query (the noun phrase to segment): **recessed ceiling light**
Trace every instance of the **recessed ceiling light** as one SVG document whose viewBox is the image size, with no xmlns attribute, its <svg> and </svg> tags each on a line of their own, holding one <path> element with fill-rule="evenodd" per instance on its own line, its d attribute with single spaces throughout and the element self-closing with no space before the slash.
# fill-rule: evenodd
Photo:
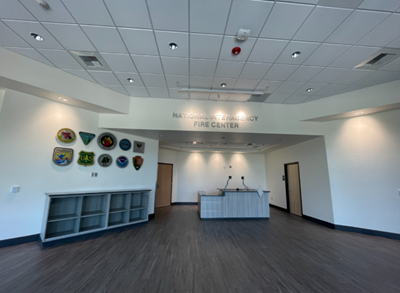
<svg viewBox="0 0 400 293">
<path fill-rule="evenodd" d="M 296 58 L 300 56 L 301 52 L 299 51 L 294 52 L 291 56 L 292 58 Z"/>
<path fill-rule="evenodd" d="M 169 48 L 172 50 L 177 50 L 178 49 L 178 45 L 175 43 L 171 42 L 170 44 L 169 42 Z"/>
<path fill-rule="evenodd" d="M 283 141 L 282 137 L 280 140 L 279 138 L 279 141 Z"/>
<path fill-rule="evenodd" d="M 30 34 L 35 40 L 40 41 L 44 41 L 44 38 L 39 35 L 35 33 L 32 33 Z"/>
<path fill-rule="evenodd" d="M 60 101 L 67 102 L 68 100 L 68 99 L 60 97 L 58 98 Z"/>
<path fill-rule="evenodd" d="M 128 82 L 133 83 L 134 81 L 134 79 L 132 78 L 127 78 Z"/>
<path fill-rule="evenodd" d="M 355 112 L 355 115 L 360 115 L 364 113 L 365 112 Z"/>
<path fill-rule="evenodd" d="M 225 88 L 223 87 L 226 87 L 226 83 L 222 83 L 221 86 L 221 87 Z"/>
<path fill-rule="evenodd" d="M 196 141 L 193 141 L 193 144 L 196 144 Z"/>
<path fill-rule="evenodd" d="M 313 88 L 310 88 L 306 89 L 306 92 L 312 92 L 313 90 Z"/>
<path fill-rule="evenodd" d="M 159 137 L 162 138 L 164 136 L 160 134 Z"/>
<path fill-rule="evenodd" d="M 220 138 L 225 139 L 227 137 L 222 137 Z"/>
</svg>

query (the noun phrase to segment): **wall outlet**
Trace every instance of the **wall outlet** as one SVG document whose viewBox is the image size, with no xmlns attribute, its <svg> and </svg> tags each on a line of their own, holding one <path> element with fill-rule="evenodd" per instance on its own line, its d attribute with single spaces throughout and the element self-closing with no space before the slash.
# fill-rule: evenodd
<svg viewBox="0 0 400 293">
<path fill-rule="evenodd" d="M 11 193 L 18 193 L 19 191 L 20 186 L 15 185 L 11 187 Z"/>
<path fill-rule="evenodd" d="M 97 177 L 98 175 L 98 173 L 96 172 L 92 172 L 91 175 L 91 177 Z"/>
</svg>

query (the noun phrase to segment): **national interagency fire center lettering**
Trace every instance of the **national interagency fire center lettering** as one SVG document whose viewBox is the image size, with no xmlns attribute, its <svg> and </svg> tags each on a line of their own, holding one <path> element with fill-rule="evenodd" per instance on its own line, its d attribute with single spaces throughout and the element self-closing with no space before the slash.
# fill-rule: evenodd
<svg viewBox="0 0 400 293">
<path fill-rule="evenodd" d="M 210 115 L 202 113 L 192 113 L 185 112 L 181 113 L 173 113 L 173 118 L 192 120 L 197 120 L 193 122 L 195 127 L 201 128 L 205 127 L 218 128 L 239 128 L 239 122 L 255 122 L 258 120 L 258 116 L 235 115 L 223 114 L 210 114 Z"/>
</svg>

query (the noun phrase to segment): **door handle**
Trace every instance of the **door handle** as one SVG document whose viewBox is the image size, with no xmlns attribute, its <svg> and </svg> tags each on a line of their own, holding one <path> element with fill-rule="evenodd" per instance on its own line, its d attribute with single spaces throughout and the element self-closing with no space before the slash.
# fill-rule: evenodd
<svg viewBox="0 0 400 293">
<path fill-rule="evenodd" d="M 289 191 L 292 189 L 287 189 Z"/>
</svg>

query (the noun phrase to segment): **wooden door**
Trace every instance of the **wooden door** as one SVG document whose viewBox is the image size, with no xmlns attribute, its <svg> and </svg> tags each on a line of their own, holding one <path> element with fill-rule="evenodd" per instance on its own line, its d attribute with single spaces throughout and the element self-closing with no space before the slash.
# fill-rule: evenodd
<svg viewBox="0 0 400 293">
<path fill-rule="evenodd" d="M 160 207 L 169 206 L 171 205 L 172 185 L 172 171 L 173 165 L 171 164 L 163 164 L 159 163 L 158 166 L 157 184 L 156 197 L 156 207 Z"/>
<path fill-rule="evenodd" d="M 299 167 L 298 163 L 293 163 L 295 164 L 290 164 L 286 165 L 287 175 L 287 191 L 289 203 L 289 209 L 290 213 L 300 216 L 302 216 L 302 210 L 301 193 L 300 186 Z"/>
</svg>

